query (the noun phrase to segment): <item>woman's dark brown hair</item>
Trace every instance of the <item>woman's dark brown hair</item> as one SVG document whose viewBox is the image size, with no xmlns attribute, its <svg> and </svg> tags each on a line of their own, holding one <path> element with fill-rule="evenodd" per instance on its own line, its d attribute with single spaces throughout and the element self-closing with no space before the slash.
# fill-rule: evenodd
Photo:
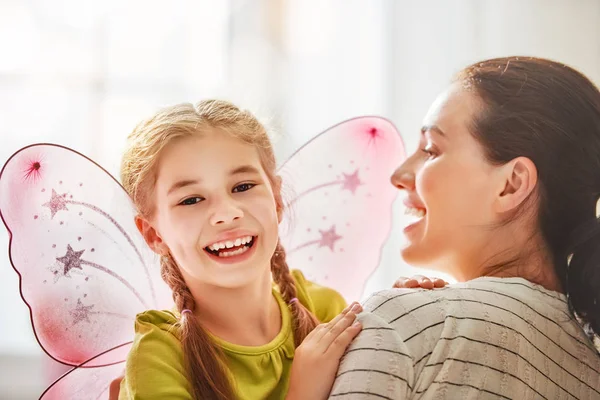
<svg viewBox="0 0 600 400">
<path fill-rule="evenodd" d="M 471 65 L 458 74 L 457 79 L 466 90 L 472 90 L 482 101 L 483 107 L 473 120 L 471 132 L 483 146 L 490 161 L 497 164 L 506 163 L 517 157 L 523 156 L 532 160 L 538 170 L 538 185 L 537 192 L 539 208 L 536 213 L 542 237 L 550 253 L 556 273 L 569 299 L 570 306 L 589 330 L 600 334 L 600 224 L 596 216 L 596 204 L 600 195 L 600 93 L 593 83 L 581 73 L 563 64 L 544 59 L 527 57 L 508 57 L 488 60 Z"/>
</svg>

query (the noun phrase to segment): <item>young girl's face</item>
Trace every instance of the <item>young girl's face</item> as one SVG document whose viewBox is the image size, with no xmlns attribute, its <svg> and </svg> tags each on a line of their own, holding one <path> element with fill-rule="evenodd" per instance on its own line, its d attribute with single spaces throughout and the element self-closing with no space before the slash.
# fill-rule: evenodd
<svg viewBox="0 0 600 400">
<path fill-rule="evenodd" d="M 156 207 L 152 224 L 156 234 L 156 246 L 161 253 L 170 252 L 182 270 L 184 277 L 220 287 L 240 287 L 270 274 L 270 260 L 275 250 L 278 238 L 278 205 L 275 199 L 274 190 L 261 164 L 258 149 L 222 132 L 214 131 L 197 138 L 183 138 L 169 145 L 160 156 L 154 198 Z"/>
</svg>

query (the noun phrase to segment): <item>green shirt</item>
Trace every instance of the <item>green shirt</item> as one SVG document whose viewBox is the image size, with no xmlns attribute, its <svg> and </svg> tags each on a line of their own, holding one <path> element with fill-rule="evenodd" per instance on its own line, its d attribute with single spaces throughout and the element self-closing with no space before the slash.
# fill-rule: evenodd
<svg viewBox="0 0 600 400">
<path fill-rule="evenodd" d="M 135 325 L 135 338 L 127 359 L 125 377 L 121 384 L 119 400 L 134 399 L 138 400 L 159 399 L 187 400 L 192 398 L 189 382 L 186 376 L 184 358 L 176 324 L 180 315 L 169 311 L 150 310 L 137 315 Z M 282 317 L 281 331 L 270 343 L 257 347 L 237 345 L 215 338 L 218 345 L 222 348 L 238 397 L 245 400 L 272 399 L 284 399 L 287 392 L 290 371 L 295 350 L 293 335 L 291 313 L 278 291 L 274 288 L 273 293 L 279 304 Z M 321 322 L 328 322 L 341 312 L 346 306 L 346 302 L 338 292 L 306 280 L 300 271 L 294 270 L 292 275 L 296 283 L 297 295 L 300 302 L 317 316 Z"/>
</svg>

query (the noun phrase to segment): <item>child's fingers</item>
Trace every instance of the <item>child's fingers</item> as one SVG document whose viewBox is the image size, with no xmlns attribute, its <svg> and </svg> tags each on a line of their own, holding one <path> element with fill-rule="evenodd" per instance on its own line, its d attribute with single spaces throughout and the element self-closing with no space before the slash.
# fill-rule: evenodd
<svg viewBox="0 0 600 400">
<path fill-rule="evenodd" d="M 415 288 L 419 287 L 419 283 L 414 278 L 401 277 L 394 283 L 393 288 Z"/>
<path fill-rule="evenodd" d="M 118 400 L 120 390 L 120 386 L 122 379 L 123 381 L 124 376 L 120 376 L 112 381 L 109 387 L 109 400 Z"/>
<path fill-rule="evenodd" d="M 448 284 L 443 279 L 437 278 L 433 278 L 433 284 L 435 288 L 441 288 L 446 286 Z"/>
<path fill-rule="evenodd" d="M 344 329 L 344 331 L 339 334 L 328 347 L 325 354 L 338 360 L 342 357 L 347 348 L 355 337 L 359 334 L 362 329 L 362 325 L 359 320 L 355 320 L 352 324 Z"/>
<path fill-rule="evenodd" d="M 329 347 L 346 329 L 352 325 L 356 318 L 356 314 L 360 313 L 362 310 L 361 304 L 355 304 L 351 309 L 351 310 L 344 315 L 338 320 L 337 320 L 335 324 L 331 324 L 329 330 L 321 337 L 318 346 L 324 354 Z"/>
<path fill-rule="evenodd" d="M 405 277 L 400 277 L 394 282 L 393 287 L 394 288 L 402 288 L 406 287 L 404 285 L 406 281 L 409 278 Z"/>
<path fill-rule="evenodd" d="M 356 304 L 362 311 L 362 308 L 359 303 L 355 301 L 349 305 L 339 314 L 333 319 L 327 323 L 321 324 L 316 327 L 305 339 L 305 341 L 310 340 L 316 343 L 320 341 L 325 334 L 330 331 L 333 326 L 335 326 Z"/>
<path fill-rule="evenodd" d="M 360 304 L 359 302 L 355 301 L 354 301 L 346 307 L 342 312 L 342 314 L 344 314 L 350 310 L 355 304 Z"/>
<path fill-rule="evenodd" d="M 416 275 L 412 277 L 419 283 L 419 287 L 427 289 L 433 289 L 434 285 L 432 281 L 428 278 L 424 276 L 420 275 Z"/>
</svg>

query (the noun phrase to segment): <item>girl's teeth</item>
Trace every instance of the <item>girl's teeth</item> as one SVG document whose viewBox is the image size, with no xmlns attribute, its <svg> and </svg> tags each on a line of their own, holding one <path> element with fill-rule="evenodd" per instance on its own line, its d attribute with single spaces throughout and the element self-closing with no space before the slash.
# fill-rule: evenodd
<svg viewBox="0 0 600 400">
<path fill-rule="evenodd" d="M 245 252 L 250 248 L 248 247 L 244 247 L 233 251 L 228 251 L 220 252 L 218 256 L 221 257 L 229 257 L 241 254 Z"/>
<path fill-rule="evenodd" d="M 243 253 L 251 247 L 245 245 L 252 243 L 254 237 L 250 236 L 245 237 L 241 237 L 234 240 L 215 243 L 209 246 L 207 250 L 216 251 L 219 257 L 228 257 L 238 255 Z M 234 247 L 239 247 L 241 246 L 243 247 L 228 251 L 225 249 L 230 249 Z"/>
<path fill-rule="evenodd" d="M 209 246 L 208 247 L 209 250 L 218 251 L 221 249 L 230 248 L 235 247 L 233 246 L 238 246 L 249 243 L 252 241 L 252 236 L 248 236 L 244 237 L 238 238 L 235 240 L 231 241 L 227 241 L 215 243 Z"/>
</svg>

